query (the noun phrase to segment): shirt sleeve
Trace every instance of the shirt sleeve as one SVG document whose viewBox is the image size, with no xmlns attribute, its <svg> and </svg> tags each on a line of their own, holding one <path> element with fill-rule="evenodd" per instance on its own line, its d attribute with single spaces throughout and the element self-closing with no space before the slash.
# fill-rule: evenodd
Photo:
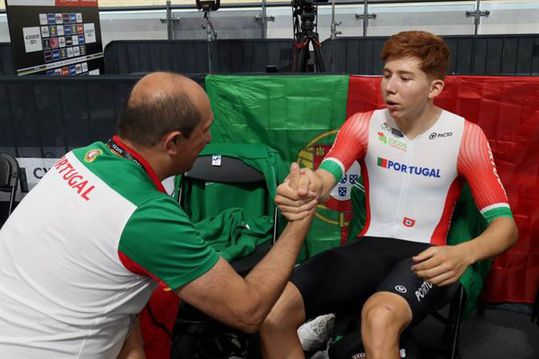
<svg viewBox="0 0 539 359">
<path fill-rule="evenodd" d="M 211 248 L 198 232 L 186 214 L 172 199 L 165 196 L 149 201 L 139 206 L 130 218 L 120 238 L 119 250 L 124 266 L 127 262 L 127 268 L 137 273 L 149 276 L 166 288 L 177 289 L 199 277 L 211 269 L 219 259 L 217 252 Z"/>
<path fill-rule="evenodd" d="M 373 112 L 357 113 L 348 118 L 339 131 L 332 147 L 322 162 L 319 168 L 323 169 L 331 173 L 335 178 L 336 182 L 340 181 L 350 166 L 357 160 L 362 160 L 365 156 L 367 150 L 369 133 L 369 125 Z"/>
<path fill-rule="evenodd" d="M 497 173 L 492 152 L 485 134 L 479 126 L 465 120 L 464 130 L 457 163 L 457 169 L 459 173 L 465 177 L 470 186 L 474 200 L 485 219 L 490 223 L 496 218 L 501 217 L 512 217 L 512 214 L 503 185 Z"/>
</svg>

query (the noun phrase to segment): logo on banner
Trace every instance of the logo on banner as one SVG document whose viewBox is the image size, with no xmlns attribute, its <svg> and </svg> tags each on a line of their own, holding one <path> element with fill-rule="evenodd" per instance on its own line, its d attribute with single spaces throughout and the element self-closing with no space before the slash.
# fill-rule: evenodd
<svg viewBox="0 0 539 359">
<path fill-rule="evenodd" d="M 85 43 L 93 43 L 97 41 L 96 36 L 95 26 L 94 23 L 85 23 L 84 26 Z"/>
<path fill-rule="evenodd" d="M 46 25 L 48 24 L 47 15 L 46 13 L 40 13 L 39 16 L 40 25 Z"/>
<path fill-rule="evenodd" d="M 25 49 L 26 53 L 34 52 L 43 50 L 41 34 L 41 30 L 40 27 L 27 27 L 23 29 L 23 34 Z"/>
<path fill-rule="evenodd" d="M 103 151 L 100 149 L 92 149 L 87 152 L 84 157 L 85 162 L 89 163 L 94 162 L 97 158 L 99 156 L 103 154 Z"/>
<path fill-rule="evenodd" d="M 328 200 L 322 204 L 318 205 L 316 216 L 324 222 L 342 227 L 347 226 L 351 218 L 352 212 L 352 204 L 350 198 L 352 187 L 358 182 L 360 175 L 360 167 L 358 163 L 354 162 L 350 169 L 346 172 L 341 180 L 336 185 L 330 193 Z M 333 144 L 337 131 L 333 130 L 321 134 L 312 139 L 299 153 L 297 160 L 301 167 L 307 167 L 313 170 L 317 169 Z M 335 219 L 335 214 L 329 214 L 336 211 L 338 219 Z"/>
</svg>

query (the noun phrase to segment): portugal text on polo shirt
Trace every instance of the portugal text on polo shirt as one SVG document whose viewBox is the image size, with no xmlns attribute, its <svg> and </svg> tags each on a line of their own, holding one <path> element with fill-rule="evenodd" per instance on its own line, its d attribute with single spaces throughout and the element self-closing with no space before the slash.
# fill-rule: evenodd
<svg viewBox="0 0 539 359">
<path fill-rule="evenodd" d="M 81 175 L 79 171 L 73 166 L 67 158 L 63 157 L 54 165 L 54 169 L 56 169 L 63 180 L 65 180 L 67 185 L 76 190 L 79 195 L 86 201 L 90 200 L 90 193 L 95 189 L 95 185 L 93 185 Z"/>
</svg>

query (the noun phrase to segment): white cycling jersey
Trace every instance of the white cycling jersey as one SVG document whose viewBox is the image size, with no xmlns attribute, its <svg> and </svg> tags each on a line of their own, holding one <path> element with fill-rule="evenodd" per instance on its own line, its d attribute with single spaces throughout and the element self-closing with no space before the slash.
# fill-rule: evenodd
<svg viewBox="0 0 539 359">
<path fill-rule="evenodd" d="M 333 146 L 319 167 L 332 173 L 338 182 L 354 161 L 359 161 L 366 192 L 367 218 L 361 235 L 395 238 L 438 245 L 445 245 L 453 210 L 465 180 L 469 183 L 475 203 L 489 223 L 499 216 L 512 216 L 505 192 L 498 176 L 487 139 L 480 127 L 459 116 L 444 110 L 435 124 L 427 131 L 413 139 L 408 139 L 398 128 L 386 109 L 352 115 L 340 129 Z"/>
</svg>

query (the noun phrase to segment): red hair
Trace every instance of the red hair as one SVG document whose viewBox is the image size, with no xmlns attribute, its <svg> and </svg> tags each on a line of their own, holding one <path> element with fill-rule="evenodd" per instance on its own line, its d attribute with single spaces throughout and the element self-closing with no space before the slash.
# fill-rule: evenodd
<svg viewBox="0 0 539 359">
<path fill-rule="evenodd" d="M 390 58 L 416 57 L 421 61 L 421 70 L 432 77 L 439 79 L 444 79 L 450 64 L 450 51 L 446 42 L 440 37 L 425 31 L 404 31 L 391 36 L 385 43 L 380 56 L 385 63 Z"/>
</svg>

